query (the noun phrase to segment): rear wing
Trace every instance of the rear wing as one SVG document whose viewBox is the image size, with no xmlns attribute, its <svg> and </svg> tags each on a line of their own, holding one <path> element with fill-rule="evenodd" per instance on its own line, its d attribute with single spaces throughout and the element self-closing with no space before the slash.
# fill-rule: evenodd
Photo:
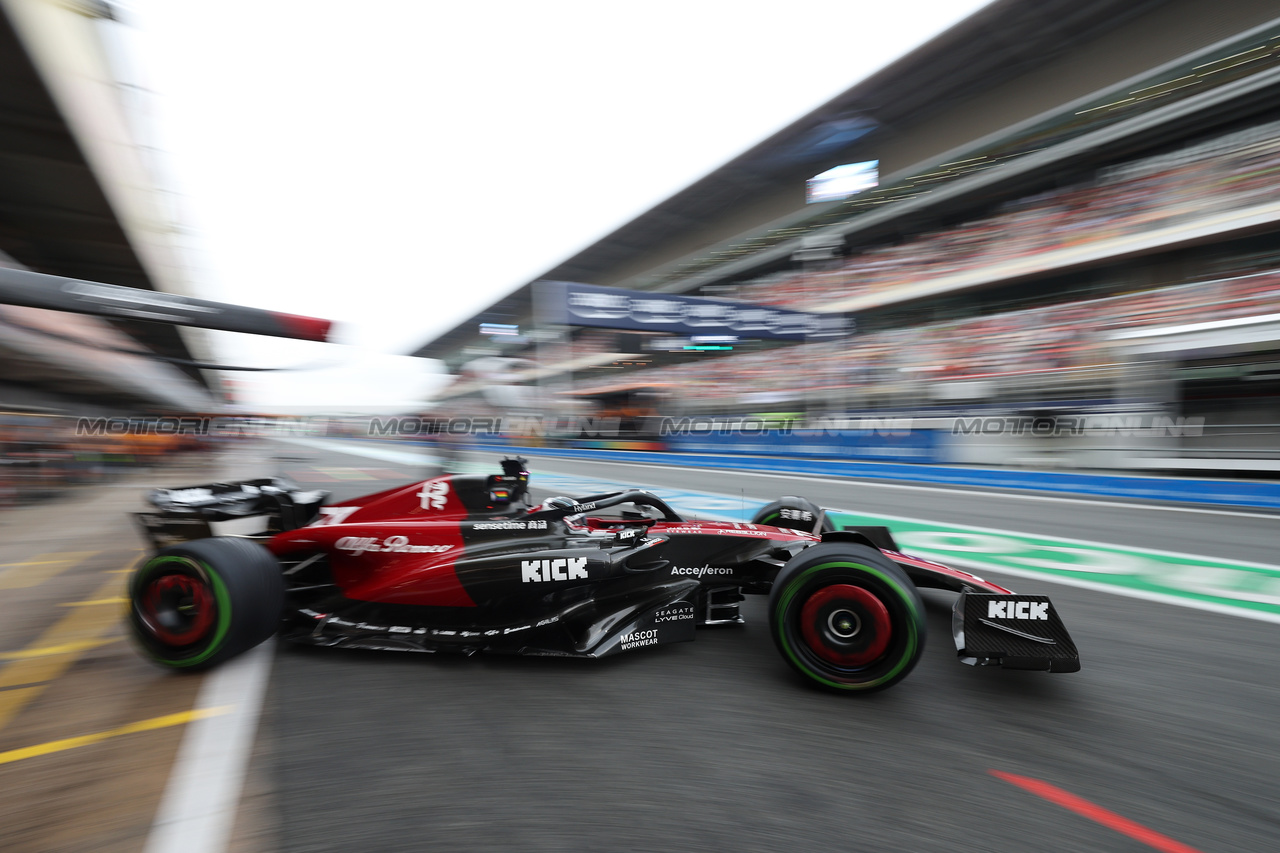
<svg viewBox="0 0 1280 853">
<path fill-rule="evenodd" d="M 240 481 L 214 483 L 170 489 L 155 489 L 146 497 L 154 509 L 134 514 L 144 536 L 154 549 L 215 535 L 267 536 L 304 526 L 312 522 L 330 493 L 322 490 L 304 491 L 287 479 L 274 477 Z"/>
</svg>

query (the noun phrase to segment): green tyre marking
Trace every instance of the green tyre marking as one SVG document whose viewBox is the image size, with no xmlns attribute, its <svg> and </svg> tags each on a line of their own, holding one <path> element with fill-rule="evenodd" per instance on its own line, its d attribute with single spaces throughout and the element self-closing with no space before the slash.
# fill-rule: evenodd
<svg viewBox="0 0 1280 853">
<path fill-rule="evenodd" d="M 193 658 L 181 659 L 169 659 L 153 654 L 154 659 L 166 665 L 176 667 L 186 667 L 198 665 L 216 654 L 230 626 L 231 614 L 229 595 L 223 582 L 216 572 L 206 563 L 186 557 L 167 556 L 148 562 L 147 567 L 161 565 L 168 562 L 176 562 L 188 567 L 193 564 L 202 569 L 211 582 L 218 608 L 218 621 L 214 636 L 205 650 Z"/>
<path fill-rule="evenodd" d="M 781 646 L 791 661 L 816 681 L 841 690 L 863 690 L 879 686 L 899 674 L 914 654 L 918 641 L 918 634 L 913 620 L 908 619 L 908 643 L 897 664 L 887 673 L 876 680 L 854 685 L 829 680 L 816 673 L 795 654 L 786 636 L 786 619 L 779 619 L 778 634 Z M 873 567 L 851 562 L 832 562 L 810 567 L 788 583 L 779 602 L 779 611 L 785 612 L 805 578 L 815 572 L 829 568 L 852 568 L 864 570 L 874 575 L 898 593 L 899 598 L 916 617 L 922 616 L 916 610 L 914 602 L 909 595 L 904 595 L 901 587 L 882 571 Z"/>
</svg>

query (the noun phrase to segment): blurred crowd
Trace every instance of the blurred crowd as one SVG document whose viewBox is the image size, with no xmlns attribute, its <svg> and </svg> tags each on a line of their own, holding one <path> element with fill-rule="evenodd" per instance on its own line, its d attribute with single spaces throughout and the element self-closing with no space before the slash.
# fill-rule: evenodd
<svg viewBox="0 0 1280 853">
<path fill-rule="evenodd" d="M 672 404 L 687 411 L 731 404 L 781 402 L 820 392 L 835 403 L 862 394 L 857 404 L 916 405 L 935 399 L 965 399 L 939 390 L 946 380 L 1033 377 L 1051 396 L 1054 384 L 1121 363 L 1116 334 L 1146 326 L 1167 326 L 1280 312 L 1280 271 L 1273 260 L 1263 260 L 1233 276 L 1121 295 L 865 334 L 844 341 L 791 346 L 649 370 L 633 378 L 666 391 Z M 858 254 L 835 269 L 792 273 L 741 287 L 735 296 L 752 301 L 814 311 L 844 299 L 957 275 L 994 271 L 1000 264 L 1182 223 L 1203 222 L 1222 212 L 1273 204 L 1280 182 L 1280 121 L 1227 134 L 1177 150 L 1108 168 L 1091 181 L 1008 203 L 991 217 Z"/>
<path fill-rule="evenodd" d="M 1234 277 L 1163 288 L 1138 293 L 863 335 L 843 341 L 795 346 L 647 370 L 633 377 L 669 392 L 672 404 L 684 403 L 686 410 L 707 404 L 780 402 L 818 391 L 835 398 L 842 389 L 888 394 L 950 380 L 1033 376 L 1046 388 L 1052 385 L 1054 374 L 1105 367 L 1118 363 L 1116 333 L 1143 327 L 1163 327 L 1280 312 L 1280 269 Z M 577 392 L 588 392 L 591 386 L 581 385 Z"/>
<path fill-rule="evenodd" d="M 1008 203 L 991 216 L 942 231 L 922 234 L 896 245 L 877 248 L 852 256 L 837 268 L 818 272 L 801 272 L 742 287 L 736 295 L 739 299 L 800 309 L 820 310 L 838 300 L 880 293 L 905 285 L 978 271 L 1049 252 L 1079 247 L 1243 208 L 1272 203 L 1280 182 L 1280 122 L 1272 122 L 1212 139 L 1187 148 L 1105 170 L 1088 183 L 1058 189 Z"/>
</svg>

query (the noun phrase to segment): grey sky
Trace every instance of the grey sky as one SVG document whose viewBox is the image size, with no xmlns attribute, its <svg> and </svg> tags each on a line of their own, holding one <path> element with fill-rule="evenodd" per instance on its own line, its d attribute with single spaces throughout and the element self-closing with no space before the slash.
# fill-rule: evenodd
<svg viewBox="0 0 1280 853">
<path fill-rule="evenodd" d="M 403 353 L 576 252 L 986 3 L 977 0 L 738 2 L 650 2 L 640 5 L 591 2 L 300 2 L 271 0 L 130 0 L 131 44 L 154 91 L 153 120 L 200 251 L 193 254 L 195 286 L 207 297 L 343 320 L 345 340 L 374 353 Z M 297 404 L 411 398 L 430 383 L 419 366 L 352 350 L 218 334 L 219 357 L 240 363 L 279 364 L 342 360 L 342 371 L 277 376 L 245 394 L 259 403 Z"/>
</svg>

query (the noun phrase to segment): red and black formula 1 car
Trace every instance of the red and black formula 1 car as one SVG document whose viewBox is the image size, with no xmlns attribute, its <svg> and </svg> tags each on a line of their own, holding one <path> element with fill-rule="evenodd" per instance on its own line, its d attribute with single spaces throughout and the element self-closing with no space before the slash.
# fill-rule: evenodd
<svg viewBox="0 0 1280 853">
<path fill-rule="evenodd" d="M 926 622 L 918 587 L 958 591 L 952 626 L 960 659 L 967 664 L 1060 672 L 1079 670 L 1076 648 L 1047 597 L 1019 595 L 968 573 L 899 553 L 887 528 L 833 529 L 824 512 L 802 498 L 786 497 L 764 508 L 751 523 L 686 520 L 652 493 L 636 490 L 527 503 L 527 462 L 507 459 L 500 474 L 446 476 L 326 506 L 326 492 L 306 492 L 279 478 L 153 491 L 154 510 L 137 515 L 157 551 L 131 576 L 129 623 L 143 651 L 163 667 L 203 669 L 242 653 L 277 632 L 289 640 L 327 646 L 426 652 L 496 652 L 544 656 L 595 658 L 655 645 L 693 640 L 696 627 L 737 624 L 743 594 L 768 594 L 771 636 L 786 663 L 813 682 L 839 691 L 868 692 L 894 685 L 911 671 L 923 651 Z M 213 535 L 215 527 L 253 518 L 267 528 L 256 535 Z"/>
</svg>

